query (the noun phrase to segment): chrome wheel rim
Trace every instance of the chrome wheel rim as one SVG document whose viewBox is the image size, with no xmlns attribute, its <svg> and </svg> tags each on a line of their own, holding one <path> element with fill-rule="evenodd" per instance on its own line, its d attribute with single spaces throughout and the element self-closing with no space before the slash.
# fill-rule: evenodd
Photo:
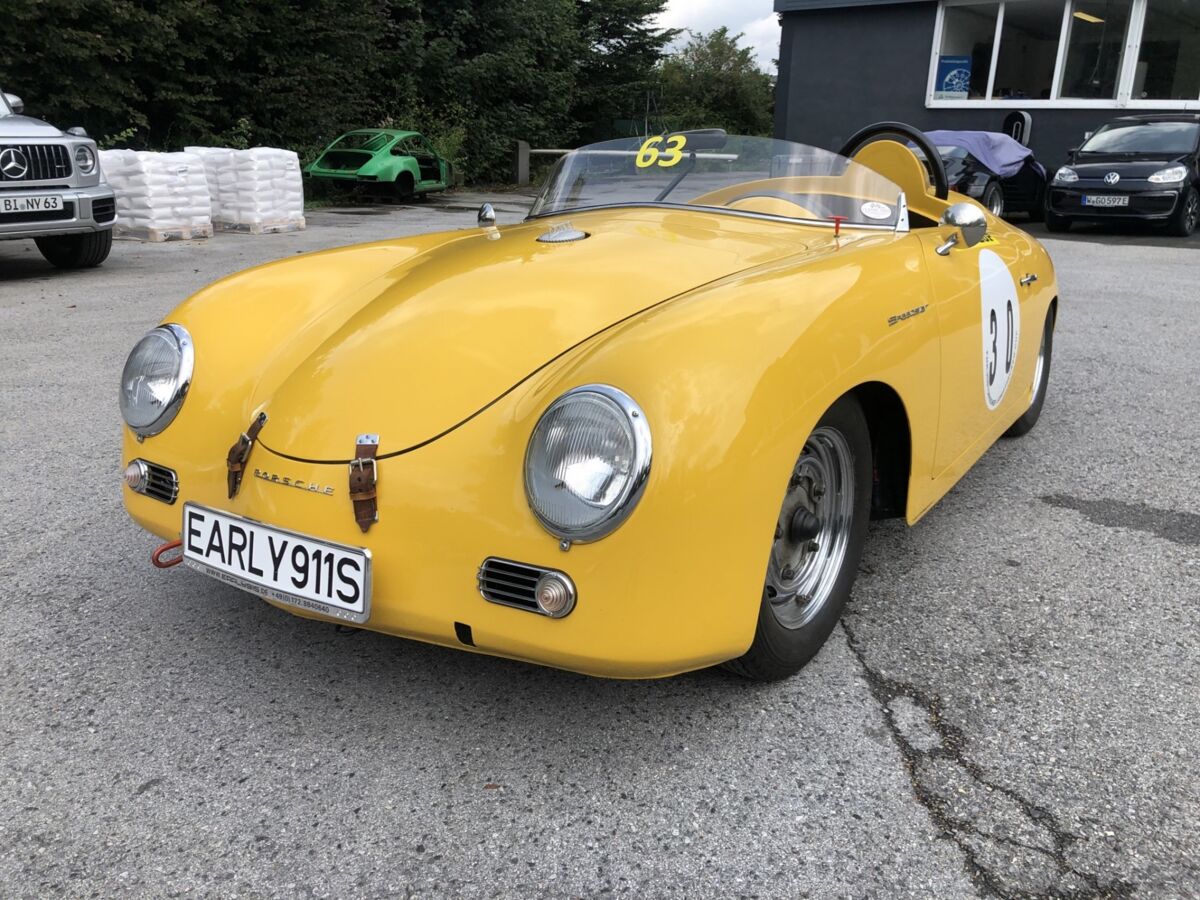
<svg viewBox="0 0 1200 900">
<path fill-rule="evenodd" d="M 1043 332 L 1036 363 L 1030 402 L 1030 408 L 1035 404 L 1041 391 L 1045 370 L 1045 359 L 1047 340 L 1047 334 L 1050 327 L 1047 325 Z"/>
<path fill-rule="evenodd" d="M 1193 191 L 1190 196 L 1185 214 L 1185 228 L 1189 233 L 1194 231 L 1200 218 L 1200 195 Z"/>
<path fill-rule="evenodd" d="M 989 205 L 990 212 L 997 218 L 1001 217 L 1004 211 L 1004 202 L 1002 193 L 999 191 L 995 191 L 992 196 Z"/>
<path fill-rule="evenodd" d="M 818 615 L 828 602 L 843 566 L 847 550 L 855 505 L 854 461 L 849 443 L 837 429 L 823 427 L 815 430 L 806 443 L 792 473 L 777 524 L 766 577 L 765 596 L 777 621 L 788 630 L 804 627 Z"/>
</svg>

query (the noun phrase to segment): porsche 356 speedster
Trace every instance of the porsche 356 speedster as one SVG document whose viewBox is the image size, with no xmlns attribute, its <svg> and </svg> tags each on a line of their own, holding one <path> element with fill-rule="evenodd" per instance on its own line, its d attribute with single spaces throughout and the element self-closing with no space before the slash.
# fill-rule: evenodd
<svg viewBox="0 0 1200 900">
<path fill-rule="evenodd" d="M 920 132 L 894 122 L 860 131 L 838 154 L 796 143 L 699 131 L 589 145 L 561 159 L 522 223 L 499 228 L 485 207 L 478 228 L 352 246 L 275 262 L 223 279 L 180 305 L 132 349 L 121 378 L 126 507 L 138 524 L 169 542 L 154 552 L 163 566 L 172 547 L 189 566 L 299 615 L 602 676 L 661 676 L 721 663 L 748 677 L 771 680 L 794 672 L 816 653 L 834 627 L 853 584 L 870 518 L 903 517 L 913 524 L 1001 437 L 1030 430 L 1046 394 L 1058 297 L 1052 263 L 1037 241 L 949 189 L 940 164 L 927 170 L 909 144 L 941 160 Z"/>
</svg>

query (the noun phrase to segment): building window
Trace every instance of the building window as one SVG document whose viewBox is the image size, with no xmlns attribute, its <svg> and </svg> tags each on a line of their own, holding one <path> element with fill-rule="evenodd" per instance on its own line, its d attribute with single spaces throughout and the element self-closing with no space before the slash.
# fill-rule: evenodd
<svg viewBox="0 0 1200 900">
<path fill-rule="evenodd" d="M 945 8 L 934 94 L 934 98 L 955 100 L 980 99 L 987 97 L 988 85 L 1000 2 L 953 6 Z"/>
<path fill-rule="evenodd" d="M 1116 99 L 1130 15 L 1133 0 L 1074 0 L 1070 11 L 1065 64 L 1059 96 L 1067 98 Z"/>
<path fill-rule="evenodd" d="M 1133 100 L 1188 100 L 1200 97 L 1200 4 L 1193 0 L 1149 0 L 1142 35 L 1131 95 Z"/>
<path fill-rule="evenodd" d="M 927 100 L 930 106 L 987 105 L 1015 107 L 1041 103 L 1065 106 L 1161 106 L 1200 110 L 1200 2 L 1194 0 L 940 0 Z"/>
</svg>

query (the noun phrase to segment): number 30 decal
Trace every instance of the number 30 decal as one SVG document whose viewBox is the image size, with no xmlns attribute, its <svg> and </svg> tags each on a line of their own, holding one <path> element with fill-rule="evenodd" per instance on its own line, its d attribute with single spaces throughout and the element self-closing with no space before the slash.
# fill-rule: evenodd
<svg viewBox="0 0 1200 900">
<path fill-rule="evenodd" d="M 638 168 L 647 168 L 654 165 L 665 168 L 675 166 L 683 157 L 682 149 L 686 146 L 686 135 L 672 135 L 666 139 L 666 150 L 659 149 L 665 139 L 661 136 L 656 136 L 649 138 L 641 145 L 636 158 L 636 164 Z"/>
<path fill-rule="evenodd" d="M 984 397 L 989 409 L 994 409 L 1000 404 L 1007 390 L 1015 364 L 1020 334 L 1020 311 L 1015 282 L 1003 260 L 993 250 L 980 250 L 979 263 L 980 285 L 982 306 L 983 376 Z"/>
</svg>

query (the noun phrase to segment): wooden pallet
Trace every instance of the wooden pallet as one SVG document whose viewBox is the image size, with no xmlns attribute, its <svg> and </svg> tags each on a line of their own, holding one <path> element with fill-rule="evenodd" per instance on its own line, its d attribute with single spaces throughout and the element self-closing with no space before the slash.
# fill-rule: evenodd
<svg viewBox="0 0 1200 900">
<path fill-rule="evenodd" d="M 164 229 L 124 226 L 117 224 L 114 228 L 114 238 L 120 240 L 134 240 L 148 242 L 160 242 L 208 239 L 213 233 L 213 225 L 207 225 Z"/>
<path fill-rule="evenodd" d="M 214 221 L 213 226 L 216 231 L 257 235 L 266 234 L 294 232 L 305 230 L 306 224 L 304 218 L 273 222 L 249 224 Z"/>
</svg>

